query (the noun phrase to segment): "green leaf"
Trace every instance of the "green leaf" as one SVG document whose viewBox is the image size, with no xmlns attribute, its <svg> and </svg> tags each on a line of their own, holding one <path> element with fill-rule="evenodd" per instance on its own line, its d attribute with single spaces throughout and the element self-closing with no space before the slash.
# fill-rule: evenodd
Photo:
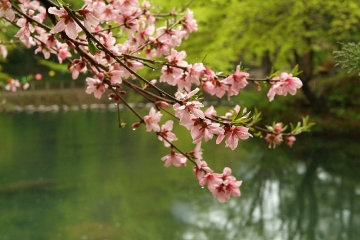
<svg viewBox="0 0 360 240">
<path fill-rule="evenodd" d="M 88 46 L 89 52 L 93 55 L 94 55 L 99 52 L 100 52 L 100 51 L 95 44 L 92 39 L 89 39 L 88 42 Z"/>
<path fill-rule="evenodd" d="M 258 131 L 260 132 L 254 133 L 254 136 L 261 137 L 262 137 L 262 132 Z"/>
<path fill-rule="evenodd" d="M 65 6 L 70 7 L 71 5 L 66 3 L 62 0 L 56 0 L 56 1 L 58 5 L 58 6 L 62 7 L 60 6 Z"/>
<path fill-rule="evenodd" d="M 301 74 L 302 72 L 303 71 L 299 71 L 298 66 L 297 64 L 293 69 L 291 73 L 293 76 L 297 76 Z"/>
</svg>

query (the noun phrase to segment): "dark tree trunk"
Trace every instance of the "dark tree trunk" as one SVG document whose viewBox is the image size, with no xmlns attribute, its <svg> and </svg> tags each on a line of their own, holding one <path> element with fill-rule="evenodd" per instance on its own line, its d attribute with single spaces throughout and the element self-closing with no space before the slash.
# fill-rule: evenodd
<svg viewBox="0 0 360 240">
<path fill-rule="evenodd" d="M 314 52 L 310 50 L 306 53 L 302 55 L 299 55 L 295 49 L 294 52 L 294 56 L 296 61 L 299 66 L 299 70 L 303 72 L 299 75 L 299 77 L 303 83 L 302 91 L 306 98 L 307 104 L 311 105 L 314 110 L 319 111 L 324 108 L 324 104 L 322 100 L 316 96 L 315 92 L 311 89 L 310 84 L 311 81 L 314 77 L 314 65 L 313 61 L 314 57 Z"/>
<path fill-rule="evenodd" d="M 272 66 L 272 62 L 271 60 L 269 51 L 266 51 L 262 57 L 261 62 L 261 66 L 265 74 L 263 75 L 269 75 L 271 74 Z"/>
</svg>

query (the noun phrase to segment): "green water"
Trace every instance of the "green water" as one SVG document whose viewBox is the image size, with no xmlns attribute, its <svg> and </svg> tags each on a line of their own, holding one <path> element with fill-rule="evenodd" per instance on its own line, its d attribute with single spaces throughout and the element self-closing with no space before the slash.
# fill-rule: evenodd
<svg viewBox="0 0 360 240">
<path fill-rule="evenodd" d="M 360 222 L 360 139 L 321 139 L 303 135 L 290 150 L 286 145 L 274 150 L 267 149 L 267 144 L 261 140 L 249 140 L 241 143 L 239 148 L 234 151 L 217 146 L 213 143 L 203 146 L 205 153 L 204 157 L 213 169 L 220 172 L 224 166 L 231 166 L 235 177 L 243 180 L 242 197 L 233 199 L 225 204 L 218 203 L 206 189 L 200 188 L 193 175 L 190 164 L 184 168 L 164 168 L 160 158 L 169 152 L 153 133 L 146 133 L 143 128 L 132 132 L 130 125 L 136 120 L 127 115 L 121 117 L 129 124 L 123 129 L 118 129 L 117 114 L 110 112 L 79 112 L 62 113 L 0 114 L 0 240 L 53 240 L 58 239 L 71 240 L 152 239 L 156 240 L 181 239 L 187 240 L 218 239 L 244 239 L 248 240 L 265 239 L 358 239 Z M 186 151 L 192 150 L 192 144 L 185 141 L 178 145 Z M 178 129 L 176 133 L 189 139 L 186 131 Z"/>
</svg>

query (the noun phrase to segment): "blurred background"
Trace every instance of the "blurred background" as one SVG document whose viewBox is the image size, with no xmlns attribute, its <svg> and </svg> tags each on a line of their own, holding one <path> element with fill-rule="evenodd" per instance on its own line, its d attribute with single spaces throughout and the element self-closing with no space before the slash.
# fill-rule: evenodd
<svg viewBox="0 0 360 240">
<path fill-rule="evenodd" d="M 276 96 L 271 104 L 266 97 L 267 86 L 260 93 L 251 85 L 232 100 L 231 104 L 239 104 L 251 109 L 255 106 L 263 113 L 262 125 L 271 125 L 272 121 L 295 122 L 308 115 L 316 125 L 311 133 L 301 134 L 291 149 L 284 145 L 270 150 L 263 139 L 252 139 L 241 142 L 235 152 L 211 142 L 203 145 L 206 159 L 216 172 L 221 172 L 224 166 L 232 167 L 235 177 L 243 180 L 242 197 L 233 199 L 226 204 L 219 204 L 206 189 L 201 189 L 193 175 L 190 164 L 185 168 L 164 168 L 161 158 L 169 152 L 156 137 L 140 129 L 132 131 L 130 125 L 137 120 L 126 110 L 121 110 L 121 117 L 128 126 L 119 130 L 116 109 L 105 96 L 100 101 L 85 93 L 84 74 L 74 81 L 68 72 L 66 64 L 59 65 L 56 56 L 47 61 L 42 60 L 42 55 L 33 55 L 34 49 L 27 49 L 18 44 L 9 45 L 8 59 L 0 59 L 0 239 L 48 240 L 57 239 L 191 239 L 265 239 L 357 239 L 359 235 L 360 213 L 360 152 L 360 138 L 358 128 L 360 124 L 360 79 L 356 71 L 350 73 L 335 66 L 333 52 L 340 49 L 340 42 L 360 42 L 360 3 L 356 1 L 310 0 L 306 1 L 252 0 L 197 0 L 190 5 L 198 22 L 198 30 L 179 48 L 187 51 L 187 62 L 204 62 L 217 71 L 231 73 L 240 62 L 253 76 L 262 77 L 270 75 L 274 70 L 289 71 L 298 63 L 304 87 L 293 97 Z M 15 94 L 3 89 L 10 77 L 31 83 L 27 91 L 19 89 Z M 168 12 L 175 6 L 184 6 L 188 1 L 173 1 L 157 0 L 152 2 L 156 11 Z M 192 150 L 191 138 L 180 127 L 174 130 L 179 138 L 186 139 L 176 144 L 186 151 Z M 17 30 L 9 28 L 0 32 L 0 41 L 10 41 Z M 126 100 L 140 104 L 143 99 L 129 93 Z M 141 115 L 147 114 L 148 110 L 139 104 Z M 143 72 L 151 79 L 157 77 L 154 73 Z M 35 80 L 36 74 L 42 74 L 42 81 Z M 80 2 L 73 2 L 75 8 L 81 7 Z M 225 113 L 227 107 L 219 109 Z"/>
</svg>

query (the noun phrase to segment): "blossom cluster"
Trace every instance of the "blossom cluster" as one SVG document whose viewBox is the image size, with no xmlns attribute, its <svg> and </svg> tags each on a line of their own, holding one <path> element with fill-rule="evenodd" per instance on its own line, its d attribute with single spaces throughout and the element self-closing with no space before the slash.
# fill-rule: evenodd
<svg viewBox="0 0 360 240">
<path fill-rule="evenodd" d="M 87 85 L 86 92 L 100 99 L 106 91 L 110 91 L 108 97 L 116 103 L 123 102 L 139 118 L 139 122 L 133 124 L 133 130 L 144 124 L 148 132 L 156 132 L 158 139 L 170 148 L 170 153 L 162 158 L 166 166 L 185 166 L 188 160 L 194 164 L 194 172 L 201 186 L 207 186 L 211 193 L 221 202 L 227 202 L 231 196 L 240 196 L 240 188 L 241 182 L 231 175 L 231 169 L 225 167 L 222 173 L 214 173 L 202 158 L 201 143 L 215 138 L 218 145 L 224 140 L 225 146 L 233 150 L 238 146 L 240 140 L 245 140 L 253 136 L 249 131 L 263 131 L 269 134 L 265 138 L 272 146 L 276 146 L 282 140 L 278 132 L 258 127 L 259 113 L 250 114 L 246 109 L 241 110 L 240 106 L 235 107 L 223 116 L 219 117 L 213 105 L 203 110 L 204 105 L 198 96 L 203 93 L 220 98 L 225 96 L 228 100 L 237 95 L 251 82 L 257 85 L 259 80 L 270 84 L 268 95 L 271 102 L 275 95 L 295 94 L 297 89 L 302 86 L 301 80 L 291 74 L 283 73 L 270 79 L 254 79 L 238 65 L 233 73 L 225 75 L 216 72 L 202 62 L 190 63 L 186 61 L 187 53 L 176 49 L 198 28 L 192 11 L 188 9 L 178 12 L 174 10 L 167 14 L 153 14 L 151 5 L 147 0 L 140 3 L 136 0 L 105 1 L 101 0 L 84 0 L 84 6 L 76 11 L 61 1 L 55 3 L 45 0 L 3 0 L 0 4 L 0 18 L 19 27 L 15 37 L 27 47 L 33 47 L 36 55 L 41 53 L 46 60 L 55 54 L 60 64 L 66 62 L 74 80 L 81 74 L 87 74 L 86 81 Z M 183 152 L 172 143 L 178 138 L 172 131 L 175 123 L 172 119 L 160 125 L 163 112 L 169 113 L 181 125 L 190 132 L 196 150 L 189 152 Z M 125 87 L 139 94 L 154 105 L 147 116 L 141 117 L 126 101 Z M 159 69 L 159 79 L 150 81 L 139 74 L 139 70 L 146 67 L 154 70 Z M 290 137 L 308 129 L 304 125 L 286 138 L 290 147 L 295 140 Z M 175 95 L 170 94 L 160 88 L 164 84 L 176 87 Z M 15 91 L 19 84 L 14 80 L 8 83 L 6 89 Z M 6 47 L 0 44 L 1 53 L 4 58 L 7 54 Z M 169 106 L 173 106 L 171 110 L 164 109 Z"/>
<path fill-rule="evenodd" d="M 231 196 L 237 197 L 241 195 L 240 188 L 242 181 L 237 181 L 235 177 L 231 175 L 232 170 L 227 167 L 224 168 L 223 173 L 216 173 L 208 166 L 206 161 L 202 158 L 201 139 L 209 140 L 216 134 L 221 140 L 216 143 L 220 143 L 223 138 L 228 135 L 226 138 L 232 143 L 232 147 L 236 141 L 236 146 L 239 138 L 246 139 L 251 135 L 247 132 L 247 128 L 240 134 L 236 134 L 237 130 L 230 131 L 226 135 L 224 128 L 221 128 L 218 123 L 211 127 L 212 123 L 199 123 L 200 127 L 193 125 L 185 125 L 183 126 L 191 128 L 191 134 L 196 145 L 195 149 L 193 151 L 186 153 L 178 153 L 174 151 L 173 141 L 177 140 L 176 135 L 172 132 L 173 126 L 173 121 L 169 120 L 161 126 L 159 124 L 162 114 L 151 107 L 149 114 L 144 117 L 143 120 L 146 126 L 146 130 L 156 132 L 159 140 L 164 142 L 165 147 L 171 147 L 170 153 L 162 158 L 165 167 L 169 167 L 172 165 L 178 167 L 185 166 L 188 160 L 192 161 L 195 165 L 193 169 L 195 176 L 199 181 L 200 186 L 203 187 L 207 184 L 208 189 L 212 194 L 216 198 L 221 202 L 227 202 Z M 199 113 L 204 117 L 208 114 L 215 114 L 212 107 L 203 113 Z M 201 122 L 203 118 L 198 118 L 193 115 L 193 119 L 196 118 L 193 122 Z M 235 109 L 239 109 L 238 105 Z M 189 113 L 189 117 L 193 114 Z M 192 133 L 196 131 L 196 135 Z"/>
<path fill-rule="evenodd" d="M 270 126 L 266 127 L 272 132 L 266 134 L 265 139 L 269 144 L 269 148 L 274 148 L 282 142 L 283 142 L 283 134 L 282 134 L 286 129 L 287 128 L 283 126 L 283 123 L 275 123 L 274 126 Z M 292 147 L 292 146 L 296 140 L 295 136 L 290 134 L 291 135 L 286 136 L 286 141 L 285 141 L 288 146 Z"/>
<path fill-rule="evenodd" d="M 297 90 L 298 89 L 302 87 L 302 82 L 299 78 L 295 77 L 291 74 L 289 74 L 284 72 L 277 76 L 271 79 L 276 81 L 272 83 L 267 95 L 270 101 L 272 101 L 273 100 L 275 95 L 281 95 L 286 96 L 288 92 L 292 95 L 295 95 Z"/>
</svg>

